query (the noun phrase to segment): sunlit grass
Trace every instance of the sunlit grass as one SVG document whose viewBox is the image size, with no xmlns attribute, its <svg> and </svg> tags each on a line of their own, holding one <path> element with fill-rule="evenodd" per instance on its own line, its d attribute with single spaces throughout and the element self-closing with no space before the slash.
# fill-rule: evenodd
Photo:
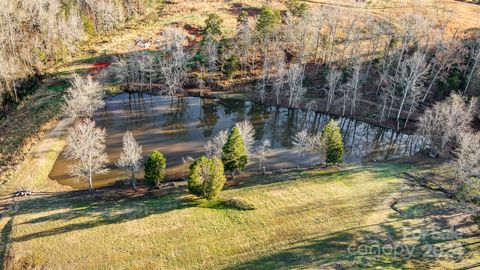
<svg viewBox="0 0 480 270">
<path fill-rule="evenodd" d="M 390 199 L 401 194 L 405 184 L 396 176 L 405 166 L 384 165 L 374 167 L 351 167 L 338 171 L 312 171 L 248 179 L 237 185 L 230 186 L 222 193 L 226 196 L 238 198 L 254 205 L 256 210 L 240 210 L 221 206 L 217 203 L 196 199 L 181 189 L 169 195 L 147 195 L 136 198 L 103 198 L 55 196 L 30 200 L 20 204 L 10 237 L 12 245 L 10 251 L 15 265 L 52 268 L 102 269 L 109 268 L 203 269 L 214 268 L 252 269 L 257 268 L 325 267 L 339 263 L 348 267 L 360 262 L 366 265 L 382 265 L 392 261 L 391 257 L 361 258 L 347 254 L 347 246 L 370 235 L 383 234 L 387 228 L 394 231 L 405 222 L 416 224 L 421 221 L 413 214 L 406 220 L 399 218 L 389 206 Z M 407 265 L 407 261 L 395 259 L 397 266 Z M 419 259 L 416 263 L 425 263 Z"/>
</svg>

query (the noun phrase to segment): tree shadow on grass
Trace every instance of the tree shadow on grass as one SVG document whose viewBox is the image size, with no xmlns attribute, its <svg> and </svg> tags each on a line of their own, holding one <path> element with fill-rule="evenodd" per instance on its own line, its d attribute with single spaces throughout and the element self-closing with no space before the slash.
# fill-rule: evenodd
<svg viewBox="0 0 480 270">
<path fill-rule="evenodd" d="M 263 175 L 254 176 L 238 177 L 228 182 L 224 189 L 225 190 L 236 189 L 280 183 L 291 181 L 311 179 L 324 179 L 327 181 L 342 179 L 348 176 L 357 172 L 363 171 L 364 169 L 360 167 L 354 167 L 338 170 L 333 167 L 326 168 L 312 169 L 302 171 L 298 171 L 282 173 L 278 173 L 267 175 L 261 176 Z"/>
<path fill-rule="evenodd" d="M 43 215 L 15 224 L 16 228 L 48 222 L 62 221 L 69 224 L 42 231 L 11 237 L 9 242 L 22 242 L 49 236 L 53 236 L 74 231 L 83 230 L 105 225 L 116 224 L 182 209 L 193 207 L 209 208 L 219 210 L 243 211 L 248 210 L 248 203 L 242 201 L 232 204 L 229 199 L 220 199 L 209 201 L 190 196 L 182 186 L 177 188 L 166 188 L 159 190 L 144 190 L 137 192 L 128 189 L 112 188 L 100 189 L 92 193 L 85 191 L 66 192 L 62 193 L 42 194 L 42 196 L 27 198 L 18 202 L 16 216 L 26 216 L 32 214 L 55 211 L 53 214 Z"/>
<path fill-rule="evenodd" d="M 153 215 L 160 214 L 175 210 L 191 207 L 196 205 L 195 201 L 184 192 L 180 193 L 177 192 L 169 193 L 159 196 L 158 191 L 140 193 L 132 196 L 118 195 L 114 195 L 106 196 L 102 190 L 103 195 L 85 192 L 76 192 L 56 193 L 39 197 L 34 197 L 18 202 L 16 216 L 20 217 L 26 215 L 51 211 L 62 211 L 59 212 L 34 218 L 20 223 L 15 224 L 15 228 L 46 222 L 64 221 L 69 224 L 42 231 L 11 237 L 9 242 L 21 242 L 44 237 L 58 235 L 74 231 L 83 230 L 105 225 L 122 223 L 133 220 L 140 219 Z M 76 219 L 80 219 L 85 220 L 85 217 L 88 221 L 75 222 Z M 116 192 L 112 188 L 109 192 Z"/>
<path fill-rule="evenodd" d="M 446 259 L 438 256 L 449 255 L 448 260 L 454 263 L 460 263 L 464 259 L 474 256 L 479 245 L 478 234 L 465 235 L 461 240 L 470 242 L 463 243 L 454 239 L 434 239 L 427 237 L 413 243 L 403 235 L 402 225 L 420 229 L 424 224 L 414 225 L 407 221 L 400 224 L 375 224 L 371 226 L 364 226 L 334 233 L 297 243 L 292 247 L 224 268 L 229 270 L 258 269 L 349 269 L 403 269 L 407 268 L 420 269 L 440 268 L 439 261 Z M 432 245 L 441 247 L 444 253 L 431 256 L 427 253 Z M 404 248 L 409 245 L 411 254 Z M 396 254 L 390 247 L 396 247 Z"/>
</svg>

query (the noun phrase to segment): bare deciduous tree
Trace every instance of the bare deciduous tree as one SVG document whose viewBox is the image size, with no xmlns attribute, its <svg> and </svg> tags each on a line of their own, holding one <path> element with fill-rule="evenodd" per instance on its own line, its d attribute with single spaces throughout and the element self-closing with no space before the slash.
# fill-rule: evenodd
<svg viewBox="0 0 480 270">
<path fill-rule="evenodd" d="M 454 153 L 456 157 L 452 164 L 455 171 L 455 177 L 458 182 L 463 182 L 469 178 L 472 177 L 480 178 L 480 132 L 464 132 L 459 135 L 458 142 L 458 146 Z"/>
<path fill-rule="evenodd" d="M 263 162 L 266 158 L 270 150 L 271 145 L 270 140 L 266 139 L 264 139 L 259 146 L 256 147 L 254 152 L 253 154 L 259 161 L 259 171 L 262 171 L 262 166 Z"/>
<path fill-rule="evenodd" d="M 299 164 L 300 158 L 303 154 L 309 152 L 311 149 L 311 138 L 307 131 L 308 130 L 301 130 L 294 135 L 292 139 L 292 145 L 294 150 L 298 153 L 297 160 L 297 165 Z"/>
<path fill-rule="evenodd" d="M 430 83 L 423 97 L 422 102 L 424 102 L 430 93 L 431 89 L 438 80 L 445 82 L 451 68 L 455 66 L 461 64 L 464 51 L 461 44 L 458 40 L 452 39 L 454 40 L 450 40 L 446 43 L 443 42 L 437 45 L 438 46 L 437 51 L 435 55 L 432 60 L 433 60 L 431 71 L 432 74 Z"/>
<path fill-rule="evenodd" d="M 214 72 L 218 70 L 217 63 L 218 59 L 219 61 L 218 54 L 218 42 L 212 38 L 208 38 L 205 43 L 204 46 L 204 50 L 206 55 L 207 61 L 207 68 L 208 72 Z"/>
<path fill-rule="evenodd" d="M 73 118 L 82 117 L 90 117 L 95 111 L 97 109 L 104 106 L 103 96 L 103 92 L 102 88 L 99 83 L 93 80 L 90 76 L 83 78 L 75 74 L 72 82 L 72 86 L 68 89 L 64 99 L 65 103 L 63 107 L 64 114 L 69 117 Z"/>
<path fill-rule="evenodd" d="M 253 126 L 250 121 L 246 120 L 243 121 L 235 124 L 238 129 L 244 143 L 245 149 L 246 150 L 248 155 L 251 155 L 253 150 L 253 146 L 255 138 L 255 131 Z"/>
<path fill-rule="evenodd" d="M 99 174 L 107 172 L 106 165 L 108 162 L 105 143 L 106 131 L 95 126 L 95 122 L 85 118 L 85 120 L 77 124 L 68 131 L 66 142 L 67 142 L 65 150 L 66 157 L 71 160 L 75 160 L 75 164 L 69 166 L 69 173 L 74 176 L 81 178 L 85 178 L 88 182 L 90 190 L 93 190 L 93 185 L 92 178 L 93 174 Z"/>
<path fill-rule="evenodd" d="M 361 66 L 357 64 L 353 68 L 352 74 L 346 86 L 349 90 L 348 92 L 350 93 L 351 97 L 350 115 L 353 115 L 355 113 L 357 105 L 359 100 L 360 94 L 360 89 L 363 79 L 362 81 L 361 70 Z"/>
<path fill-rule="evenodd" d="M 326 79 L 327 79 L 328 85 L 327 94 L 327 98 L 326 111 L 329 111 L 332 103 L 335 96 L 335 92 L 336 92 L 339 85 L 340 79 L 341 81 L 342 72 L 336 68 L 332 68 L 329 72 Z"/>
<path fill-rule="evenodd" d="M 205 155 L 209 158 L 217 157 L 221 157 L 222 153 L 222 149 L 226 142 L 227 142 L 228 136 L 229 134 L 227 130 L 221 130 L 221 131 L 217 133 L 214 137 L 207 141 L 207 142 L 204 147 L 205 149 Z"/>
<path fill-rule="evenodd" d="M 425 138 L 430 145 L 437 150 L 445 155 L 447 155 L 455 144 L 456 142 L 456 138 L 459 138 L 461 134 L 469 130 L 469 126 L 473 118 L 477 106 L 476 99 L 472 99 L 468 102 L 465 101 L 465 98 L 460 95 L 454 93 L 448 98 L 445 101 L 434 104 L 432 108 L 426 110 L 424 114 L 419 119 L 417 133 Z"/>
<path fill-rule="evenodd" d="M 287 12 L 284 25 L 284 31 L 283 35 L 289 45 L 289 49 L 294 52 L 293 53 L 301 64 L 306 64 L 312 54 L 313 49 L 312 46 L 314 43 L 312 38 L 314 37 L 312 32 L 313 28 L 311 27 L 314 18 L 307 14 L 298 18 L 294 16 L 289 12 Z"/>
<path fill-rule="evenodd" d="M 237 31 L 236 40 L 237 40 L 236 47 L 238 52 L 237 53 L 240 57 L 240 65 L 242 70 L 245 71 L 249 65 L 249 61 L 251 57 L 251 47 L 253 43 L 253 32 L 249 24 L 248 20 L 247 20 L 239 24 Z"/>
<path fill-rule="evenodd" d="M 286 83 L 287 71 L 284 54 L 277 56 L 275 63 L 274 61 L 274 69 L 275 71 L 273 85 L 273 90 L 275 97 L 275 101 L 277 106 L 280 105 L 280 99 L 282 95 L 282 92 Z"/>
<path fill-rule="evenodd" d="M 165 80 L 167 87 L 167 94 L 172 95 L 172 96 L 179 92 L 183 92 L 183 83 L 186 77 L 186 72 L 187 64 L 190 58 L 189 54 L 184 47 L 187 40 L 187 34 L 182 29 L 174 27 L 167 27 L 162 34 L 162 41 L 161 45 L 163 54 L 158 63 L 160 70 L 160 72 Z"/>
<path fill-rule="evenodd" d="M 349 100 L 350 92 L 350 87 L 346 84 L 345 84 L 338 87 L 338 91 L 342 94 L 342 116 L 345 116 L 345 114 L 348 98 Z"/>
<path fill-rule="evenodd" d="M 397 83 L 402 91 L 402 97 L 397 116 L 397 129 L 399 126 L 400 118 L 405 104 L 409 95 L 414 95 L 413 91 L 421 91 L 424 87 L 423 85 L 425 77 L 428 73 L 429 67 L 426 62 L 426 54 L 419 52 L 415 52 L 412 56 L 406 59 L 400 66 L 400 73 L 398 77 Z M 415 96 L 420 97 L 420 94 Z M 412 102 L 411 106 L 414 106 Z"/>
<path fill-rule="evenodd" d="M 303 86 L 304 74 L 304 69 L 302 65 L 298 64 L 294 64 L 290 66 L 287 72 L 287 79 L 289 87 L 289 98 L 288 107 L 294 107 L 298 105 L 301 99 L 304 95 L 306 91 L 305 87 Z"/>
<path fill-rule="evenodd" d="M 141 164 L 142 158 L 142 147 L 137 142 L 130 131 L 124 133 L 122 144 L 123 143 L 122 151 L 116 165 L 120 168 L 124 169 L 127 175 L 131 176 L 131 181 L 133 189 L 136 189 L 136 182 L 135 173 L 139 172 Z"/>
</svg>

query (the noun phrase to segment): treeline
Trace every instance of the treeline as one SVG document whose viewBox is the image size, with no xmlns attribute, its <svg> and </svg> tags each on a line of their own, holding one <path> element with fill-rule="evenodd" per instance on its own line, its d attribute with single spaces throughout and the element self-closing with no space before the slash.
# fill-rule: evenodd
<svg viewBox="0 0 480 270">
<path fill-rule="evenodd" d="M 79 42 L 96 33 L 109 31 L 117 25 L 137 15 L 143 14 L 151 0 L 21 0 L 1 0 L 0 6 L 0 113 L 5 110 L 8 103 L 16 103 L 32 88 L 31 84 L 44 69 L 51 64 L 61 62 L 74 52 Z"/>
<path fill-rule="evenodd" d="M 447 159 L 443 166 L 444 170 L 443 177 L 449 178 L 455 196 L 459 199 L 473 202 L 480 205 L 480 131 L 474 130 L 471 125 L 475 117 L 480 117 L 477 98 L 467 99 L 458 94 L 454 93 L 443 102 L 438 102 L 428 109 L 425 112 L 419 119 L 417 134 L 424 138 L 426 147 L 432 156 L 439 155 Z"/>
<path fill-rule="evenodd" d="M 244 11 L 239 12 L 235 37 L 223 35 L 223 22 L 219 15 L 209 14 L 201 31 L 201 42 L 190 47 L 188 35 L 181 27 L 168 27 L 163 33 L 159 43 L 159 54 L 131 53 L 117 62 L 116 75 L 122 78 L 129 88 L 158 82 L 165 83 L 168 95 L 183 92 L 183 86 L 189 74 L 193 74 L 197 85 L 201 87 L 212 82 L 251 79 L 256 82 L 253 92 L 258 101 L 291 107 L 314 108 L 343 115 L 354 115 L 367 107 L 376 107 L 372 113 L 379 122 L 396 121 L 398 128 L 406 127 L 412 115 L 416 115 L 435 98 L 444 98 L 453 90 L 468 95 L 479 95 L 472 82 L 479 78 L 480 54 L 480 34 L 451 28 L 448 19 L 419 13 L 409 13 L 393 20 L 387 20 L 365 10 L 349 9 L 322 6 L 311 8 L 297 0 L 287 0 L 286 11 L 277 10 L 267 5 L 263 6 L 254 18 Z"/>
</svg>

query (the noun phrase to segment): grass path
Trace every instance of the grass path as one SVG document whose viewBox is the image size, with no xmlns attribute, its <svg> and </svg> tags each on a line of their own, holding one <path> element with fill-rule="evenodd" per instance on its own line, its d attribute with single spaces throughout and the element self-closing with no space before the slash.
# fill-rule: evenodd
<svg viewBox="0 0 480 270">
<path fill-rule="evenodd" d="M 23 163 L 16 177 L 16 181 L 13 181 L 7 188 L 6 192 L 10 193 L 20 188 L 26 188 L 35 192 L 62 190 L 69 190 L 69 188 L 61 185 L 54 181 L 45 181 L 47 178 L 58 156 L 61 152 L 65 144 L 64 137 L 67 129 L 71 123 L 71 119 L 60 119 L 54 126 L 32 150 L 29 155 L 29 156 Z"/>
</svg>

